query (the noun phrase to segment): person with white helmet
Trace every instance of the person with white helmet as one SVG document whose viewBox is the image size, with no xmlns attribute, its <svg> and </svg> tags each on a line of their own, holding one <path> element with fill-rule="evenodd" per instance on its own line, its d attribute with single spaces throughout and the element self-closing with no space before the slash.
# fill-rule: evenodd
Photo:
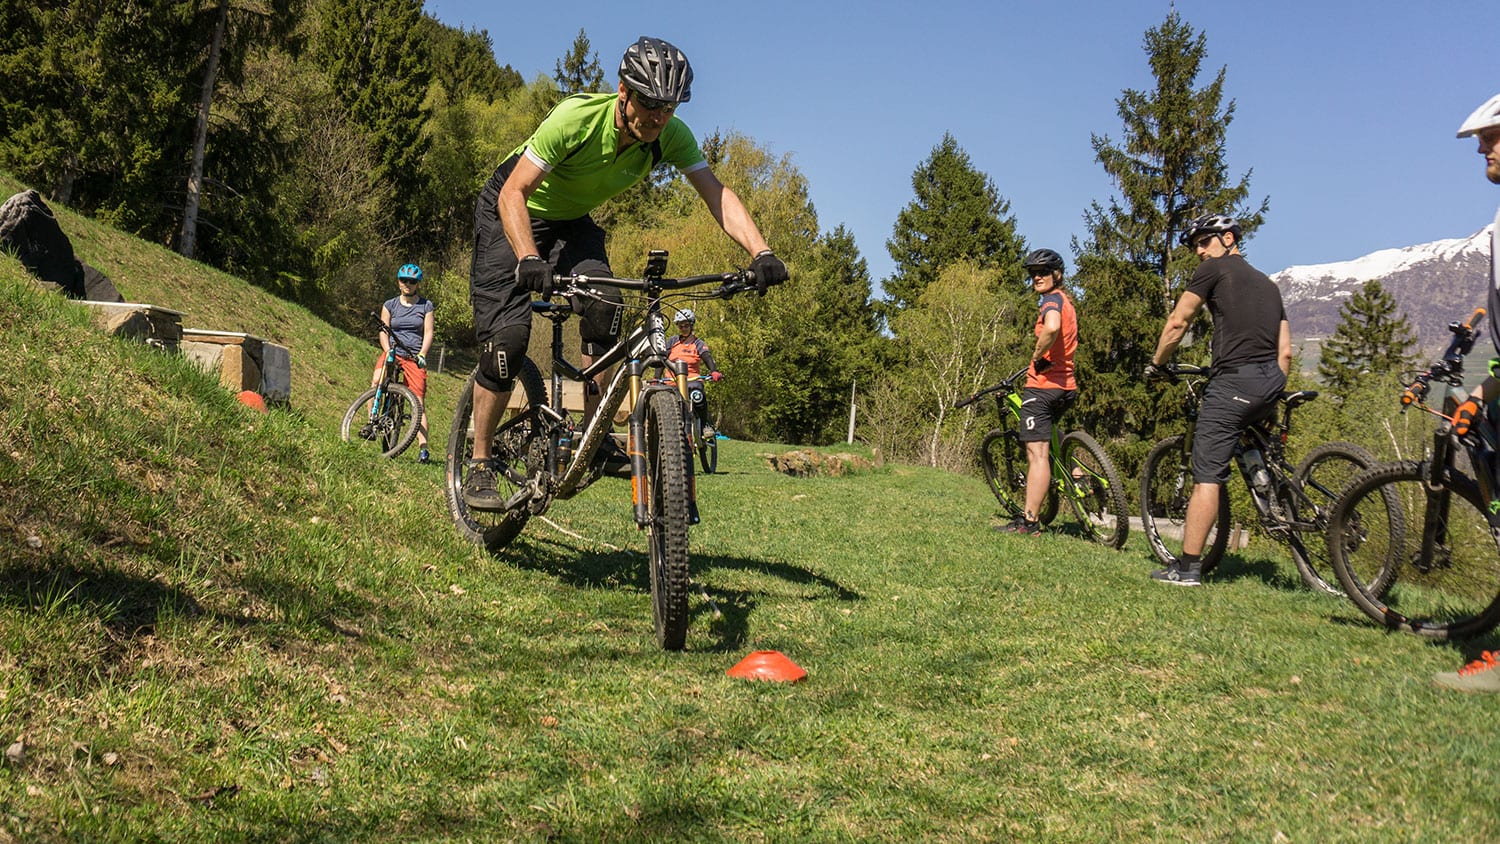
<svg viewBox="0 0 1500 844">
<path fill-rule="evenodd" d="M 691 100 L 693 71 L 684 52 L 664 40 L 642 36 L 623 53 L 617 92 L 576 94 L 562 100 L 497 169 L 479 194 L 475 210 L 475 243 L 471 275 L 471 300 L 480 356 L 474 396 L 474 450 L 461 494 L 469 508 L 494 511 L 504 507 L 489 460 L 490 438 L 507 403 L 529 342 L 532 293 L 545 293 L 552 285 L 554 273 L 611 277 L 604 231 L 589 215 L 602 203 L 646 178 L 659 162 L 673 165 L 693 187 L 724 232 L 746 251 L 761 294 L 788 279 L 787 268 L 772 251 L 739 197 L 713 174 L 690 128 L 675 114 L 680 105 Z M 580 335 L 585 366 L 612 346 L 619 334 L 621 297 L 617 289 L 601 287 L 581 305 Z M 606 472 L 629 472 L 624 452 L 608 440 L 599 453 Z M 594 409 L 610 373 L 601 373 L 586 394 L 586 411 Z"/>
<path fill-rule="evenodd" d="M 1227 481 L 1236 443 L 1245 427 L 1274 412 L 1276 399 L 1285 385 L 1292 357 L 1289 326 L 1279 288 L 1263 273 L 1251 266 L 1240 253 L 1241 227 L 1231 216 L 1207 213 L 1189 222 L 1179 241 L 1192 248 L 1201 262 L 1168 318 L 1145 376 L 1157 376 L 1176 350 L 1195 316 L 1206 306 L 1212 317 L 1212 372 L 1201 403 L 1192 453 L 1193 490 L 1189 499 L 1183 534 L 1183 552 L 1177 563 L 1151 573 L 1155 582 L 1195 587 L 1201 584 L 1201 553 L 1216 517 L 1223 483 Z"/>
<path fill-rule="evenodd" d="M 717 382 L 721 380 L 722 374 L 718 369 L 713 355 L 705 341 L 695 334 L 696 316 L 692 309 L 682 309 L 673 320 L 679 332 L 668 344 L 667 354 L 668 360 L 684 362 L 689 380 L 701 381 L 705 379 Z M 700 389 L 702 400 L 696 403 L 693 410 L 702 423 L 705 436 L 712 437 L 716 433 L 709 419 L 706 389 Z"/>
<path fill-rule="evenodd" d="M 1474 111 L 1460 126 L 1457 132 L 1457 138 L 1476 137 L 1478 144 L 1477 152 L 1486 159 L 1485 174 L 1490 183 L 1500 184 L 1500 94 L 1496 94 Z M 1484 651 L 1474 660 L 1454 672 L 1438 672 L 1433 681 L 1442 687 L 1471 692 L 1500 692 L 1500 651 Z M 1494 400 L 1500 396 L 1500 358 L 1490 360 L 1488 376 L 1459 407 L 1454 418 L 1454 431 L 1461 436 L 1468 434 L 1472 427 L 1485 421 L 1494 424 L 1496 411 Z M 1500 357 L 1500 273 L 1496 263 L 1500 258 L 1500 211 L 1497 211 L 1491 242 L 1490 282 L 1487 297 L 1491 338 Z"/>
</svg>

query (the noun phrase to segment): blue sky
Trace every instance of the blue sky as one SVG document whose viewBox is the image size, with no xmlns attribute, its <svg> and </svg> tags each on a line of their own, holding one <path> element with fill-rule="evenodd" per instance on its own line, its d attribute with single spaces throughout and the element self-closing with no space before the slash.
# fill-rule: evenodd
<svg viewBox="0 0 1500 844">
<path fill-rule="evenodd" d="M 643 33 L 667 39 L 686 51 L 695 69 L 694 98 L 678 112 L 700 137 L 716 129 L 741 131 L 790 161 L 806 176 L 823 231 L 844 223 L 852 232 L 877 284 L 893 270 L 885 245 L 899 210 L 912 200 L 911 175 L 948 131 L 1007 199 L 1028 244 L 1068 251 L 1090 201 L 1113 196 L 1113 187 L 1092 155 L 1090 133 L 1122 137 L 1115 99 L 1124 88 L 1152 87 L 1142 34 L 1166 18 L 1168 2 L 1033 0 L 951 0 L 852 2 L 764 0 L 733 4 L 658 2 L 497 3 L 493 0 L 427 0 L 426 11 L 446 24 L 488 30 L 499 58 L 529 79 L 549 74 L 583 27 L 611 81 L 622 49 Z M 1200 87 L 1227 66 L 1226 91 L 1237 107 L 1227 138 L 1232 176 L 1251 170 L 1252 199 L 1271 198 L 1266 224 L 1246 248 L 1251 261 L 1269 273 L 1294 265 L 1346 260 L 1380 249 L 1472 234 L 1494 218 L 1500 189 L 1486 182 L 1473 140 L 1453 137 L 1462 118 L 1500 88 L 1495 46 L 1493 5 L 1473 2 L 1388 3 L 1269 0 L 1257 4 L 1179 0 L 1174 7 L 1208 42 Z"/>
</svg>

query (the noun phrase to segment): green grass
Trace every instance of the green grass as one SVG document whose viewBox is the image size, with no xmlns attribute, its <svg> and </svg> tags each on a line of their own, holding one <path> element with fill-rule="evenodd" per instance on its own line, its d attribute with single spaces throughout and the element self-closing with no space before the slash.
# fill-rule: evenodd
<svg viewBox="0 0 1500 844">
<path fill-rule="evenodd" d="M 1138 536 L 1116 553 L 1056 532 L 1037 538 L 996 535 L 994 503 L 979 479 L 893 464 L 842 479 L 781 477 L 759 455 L 783 446 L 724 441 L 719 475 L 698 479 L 704 523 L 692 529 L 694 575 L 713 602 L 695 594 L 687 651 L 670 655 L 654 648 L 641 534 L 632 526 L 627 483 L 608 479 L 532 522 L 513 547 L 492 558 L 459 540 L 442 507 L 439 467 L 368 459 L 336 440 L 331 422 L 344 400 L 316 404 L 294 385 L 294 411 L 253 414 L 184 361 L 100 336 L 81 307 L 33 289 L 12 260 L 0 263 L 0 658 L 0 744 L 21 743 L 21 759 L 0 764 L 0 841 L 986 840 L 1487 841 L 1500 839 L 1499 696 L 1467 697 L 1434 689 L 1430 674 L 1455 667 L 1467 651 L 1374 630 L 1350 604 L 1300 589 L 1290 562 L 1264 541 L 1228 558 L 1205 589 L 1168 589 L 1148 582 L 1152 564 Z M 231 280 L 75 218 L 64 220 L 116 254 L 107 270 L 127 285 L 174 274 L 206 301 L 244 299 L 244 312 L 305 316 Z M 295 336 L 328 337 L 292 353 L 351 398 L 369 371 L 355 340 L 300 322 Z M 779 649 L 810 676 L 794 686 L 736 681 L 724 672 L 753 649 Z"/>
</svg>

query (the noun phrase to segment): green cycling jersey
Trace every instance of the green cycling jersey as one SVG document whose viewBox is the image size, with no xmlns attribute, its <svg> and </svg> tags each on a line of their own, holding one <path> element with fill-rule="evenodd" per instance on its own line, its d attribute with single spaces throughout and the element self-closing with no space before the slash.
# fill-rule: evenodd
<svg viewBox="0 0 1500 844">
<path fill-rule="evenodd" d="M 686 124 L 674 115 L 664 127 L 656 145 L 633 144 L 617 152 L 620 131 L 615 124 L 615 109 L 619 100 L 616 93 L 576 94 L 561 101 L 530 136 L 512 155 L 525 155 L 547 175 L 528 199 L 528 210 L 533 217 L 550 220 L 568 220 L 583 217 L 603 202 L 646 178 L 656 161 L 653 146 L 659 145 L 660 158 L 686 174 L 708 166 L 693 134 Z"/>
</svg>

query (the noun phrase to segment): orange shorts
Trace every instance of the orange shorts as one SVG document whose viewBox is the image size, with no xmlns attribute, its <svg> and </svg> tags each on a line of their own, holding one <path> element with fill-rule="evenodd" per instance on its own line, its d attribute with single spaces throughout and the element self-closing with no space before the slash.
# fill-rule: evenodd
<svg viewBox="0 0 1500 844">
<path fill-rule="evenodd" d="M 405 384 L 419 399 L 425 399 L 426 371 L 418 366 L 415 360 L 398 354 L 396 359 L 401 369 Z M 381 352 L 377 357 L 373 376 L 378 379 L 385 363 L 385 353 Z"/>
</svg>

